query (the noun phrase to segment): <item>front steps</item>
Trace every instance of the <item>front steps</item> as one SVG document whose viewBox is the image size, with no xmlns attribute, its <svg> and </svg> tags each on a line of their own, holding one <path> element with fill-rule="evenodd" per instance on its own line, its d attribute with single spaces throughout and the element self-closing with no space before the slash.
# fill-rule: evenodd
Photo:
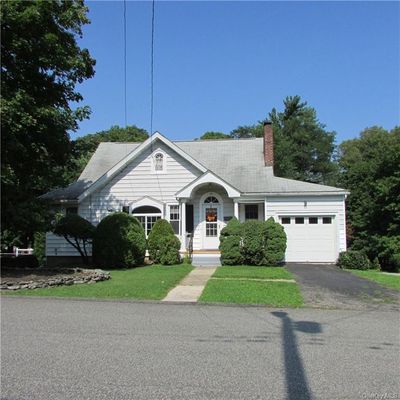
<svg viewBox="0 0 400 400">
<path fill-rule="evenodd" d="M 221 265 L 220 260 L 220 253 L 197 253 L 193 252 L 192 257 L 192 265 L 196 267 L 214 267 L 219 266 Z"/>
</svg>

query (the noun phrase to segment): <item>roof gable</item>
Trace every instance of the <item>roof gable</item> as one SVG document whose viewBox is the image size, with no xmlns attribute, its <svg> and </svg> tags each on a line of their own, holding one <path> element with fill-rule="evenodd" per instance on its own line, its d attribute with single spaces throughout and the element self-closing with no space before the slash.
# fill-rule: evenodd
<svg viewBox="0 0 400 400">
<path fill-rule="evenodd" d="M 208 170 L 203 165 L 189 155 L 175 144 L 166 138 L 157 131 L 144 142 L 136 147 L 129 153 L 108 170 L 89 186 L 84 192 L 79 195 L 78 200 L 80 201 L 104 185 L 131 162 L 134 159 L 145 150 L 151 146 L 158 140 L 163 143 L 177 153 L 183 158 L 193 165 L 203 173 Z"/>
</svg>

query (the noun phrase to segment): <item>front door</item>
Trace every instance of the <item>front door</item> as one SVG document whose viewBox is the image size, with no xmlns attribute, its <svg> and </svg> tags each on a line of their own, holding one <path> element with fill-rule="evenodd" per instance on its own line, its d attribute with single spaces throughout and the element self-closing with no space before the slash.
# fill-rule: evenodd
<svg viewBox="0 0 400 400">
<path fill-rule="evenodd" d="M 219 245 L 220 222 L 221 218 L 221 208 L 220 204 L 210 203 L 203 205 L 203 217 L 204 221 L 203 238 L 203 249 L 218 249 Z"/>
</svg>

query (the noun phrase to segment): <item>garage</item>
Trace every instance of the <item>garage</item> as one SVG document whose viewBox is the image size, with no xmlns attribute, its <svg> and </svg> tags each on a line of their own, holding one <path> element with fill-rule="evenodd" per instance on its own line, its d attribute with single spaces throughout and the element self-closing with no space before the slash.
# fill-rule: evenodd
<svg viewBox="0 0 400 400">
<path fill-rule="evenodd" d="M 337 255 L 336 225 L 334 216 L 330 215 L 296 216 L 291 216 L 283 215 L 279 217 L 280 222 L 283 226 L 287 236 L 287 247 L 285 259 L 286 262 L 317 262 L 332 263 L 336 261 Z"/>
</svg>

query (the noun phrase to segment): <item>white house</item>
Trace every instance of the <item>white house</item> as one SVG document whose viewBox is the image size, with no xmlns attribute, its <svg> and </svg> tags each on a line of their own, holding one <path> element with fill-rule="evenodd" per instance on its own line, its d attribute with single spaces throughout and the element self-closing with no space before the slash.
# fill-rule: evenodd
<svg viewBox="0 0 400 400">
<path fill-rule="evenodd" d="M 234 215 L 241 221 L 249 219 L 263 220 L 272 217 L 284 226 L 288 239 L 285 260 L 289 262 L 335 262 L 340 251 L 346 250 L 345 198 L 348 193 L 343 189 L 276 177 L 273 172 L 273 135 L 271 123 L 264 126 L 264 138 L 231 140 L 189 141 L 172 142 L 158 132 L 142 143 L 101 143 L 77 181 L 66 188 L 52 191 L 41 197 L 61 207 L 66 213 L 75 212 L 96 225 L 104 217 L 113 211 L 122 211 L 133 214 L 141 221 L 147 235 L 158 218 L 165 218 L 170 221 L 181 241 L 181 249 L 184 253 L 191 239 L 194 252 L 218 249 L 220 231 Z M 49 263 L 72 257 L 75 261 L 79 254 L 63 239 L 48 232 L 46 239 L 46 253 Z"/>
</svg>

